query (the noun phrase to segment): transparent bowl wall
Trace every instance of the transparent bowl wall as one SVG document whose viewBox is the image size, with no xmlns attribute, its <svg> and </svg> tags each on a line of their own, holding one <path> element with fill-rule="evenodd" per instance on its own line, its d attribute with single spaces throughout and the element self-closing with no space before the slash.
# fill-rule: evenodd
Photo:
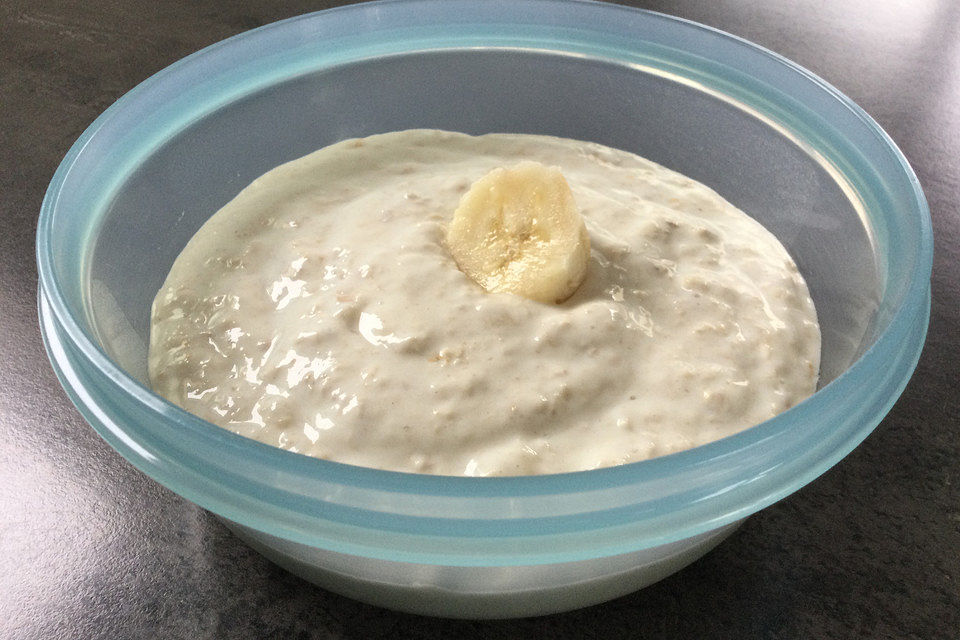
<svg viewBox="0 0 960 640">
<path fill-rule="evenodd" d="M 598 560 L 711 535 L 808 483 L 856 446 L 888 411 L 914 369 L 927 327 L 932 244 L 929 215 L 915 176 L 893 143 L 862 111 L 816 77 L 749 43 L 691 23 L 622 7 L 545 0 L 482 3 L 417 0 L 354 6 L 277 23 L 219 43 L 168 68 L 130 92 L 89 127 L 61 164 L 45 199 L 38 232 L 41 317 L 51 359 L 75 405 L 107 441 L 145 473 L 274 549 L 287 544 L 357 558 L 442 567 L 532 567 Z M 362 469 L 298 456 L 241 438 L 195 418 L 150 393 L 144 374 L 150 303 L 178 252 L 206 219 L 253 179 L 273 167 L 345 138 L 420 126 L 470 132 L 524 132 L 590 140 L 637 153 L 705 183 L 773 231 L 798 263 L 814 297 L 823 333 L 821 388 L 815 396 L 773 420 L 716 443 L 667 457 L 605 470 L 542 477 L 486 479 L 429 477 Z"/>
</svg>

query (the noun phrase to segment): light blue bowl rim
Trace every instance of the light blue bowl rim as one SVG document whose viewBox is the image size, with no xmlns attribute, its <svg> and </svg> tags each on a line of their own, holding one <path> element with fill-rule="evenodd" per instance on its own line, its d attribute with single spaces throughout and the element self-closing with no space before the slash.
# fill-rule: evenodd
<svg viewBox="0 0 960 640">
<path fill-rule="evenodd" d="M 917 178 L 896 145 L 865 112 L 823 80 L 774 53 L 718 30 L 660 14 L 614 5 L 565 0 L 472 1 L 466 0 L 391 0 L 342 7 L 281 21 L 219 42 L 160 71 L 113 104 L 80 136 L 56 171 L 42 204 L 37 236 L 41 325 L 51 362 L 72 401 L 103 438 L 133 464 L 169 489 L 228 519 L 261 532 L 324 549 L 382 559 L 450 565 L 503 566 L 569 562 L 629 552 L 694 536 L 740 519 L 801 488 L 845 456 L 873 430 L 899 396 L 916 366 L 928 324 L 933 242 L 929 210 Z M 611 63 L 656 68 L 728 97 L 778 124 L 839 170 L 863 199 L 879 243 L 887 279 L 884 300 L 891 312 L 876 342 L 845 373 L 793 409 L 745 432 L 692 450 L 639 463 L 586 472 L 515 478 L 458 478 L 397 473 L 316 460 L 263 445 L 210 425 L 154 395 L 111 361 L 88 332 L 84 312 L 69 302 L 52 247 L 61 222 L 76 204 L 72 173 L 89 160 L 87 149 L 103 140 L 123 141 L 116 154 L 140 158 L 197 117 L 258 88 L 317 68 L 427 50 L 489 46 L 592 57 Z M 142 124 L 142 135 L 130 135 L 131 115 L 143 110 L 162 114 L 167 107 L 173 115 Z M 124 175 L 98 185 L 100 203 L 107 202 Z M 889 225 L 910 243 L 890 242 L 881 231 Z"/>
</svg>

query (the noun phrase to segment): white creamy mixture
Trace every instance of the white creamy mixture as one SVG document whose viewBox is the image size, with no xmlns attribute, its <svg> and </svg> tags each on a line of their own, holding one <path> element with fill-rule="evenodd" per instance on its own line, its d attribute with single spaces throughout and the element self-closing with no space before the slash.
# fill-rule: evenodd
<svg viewBox="0 0 960 640">
<path fill-rule="evenodd" d="M 784 248 L 763 227 L 703 185 L 632 154 L 591 143 L 541 136 L 496 134 L 477 137 L 431 130 L 412 130 L 344 141 L 272 170 L 252 183 L 199 230 L 177 259 L 154 303 L 149 360 L 150 379 L 157 392 L 189 411 L 236 433 L 296 452 L 368 467 L 448 475 L 525 475 L 591 469 L 655 457 L 723 438 L 782 412 L 815 391 L 821 336 L 806 285 Z M 462 273 L 444 245 L 445 230 L 463 193 L 488 171 L 526 159 L 561 167 L 586 222 L 592 248 L 585 281 L 562 304 L 546 304 L 505 293 L 488 293 Z"/>
</svg>

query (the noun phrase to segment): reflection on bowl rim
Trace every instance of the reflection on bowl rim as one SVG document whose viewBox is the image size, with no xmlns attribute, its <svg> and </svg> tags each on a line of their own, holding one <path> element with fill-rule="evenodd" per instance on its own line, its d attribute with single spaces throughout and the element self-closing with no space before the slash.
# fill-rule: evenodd
<svg viewBox="0 0 960 640">
<path fill-rule="evenodd" d="M 922 347 L 928 319 L 932 237 L 929 211 L 915 175 L 894 143 L 868 115 L 830 85 L 780 56 L 731 35 L 687 21 L 622 6 L 550 0 L 475 4 L 465 0 L 407 0 L 353 5 L 284 20 L 222 41 L 175 63 L 137 86 L 100 116 L 76 141 L 55 173 L 42 205 L 37 239 L 41 322 L 52 363 L 72 400 L 103 437 L 138 468 L 181 495 L 229 519 L 273 535 L 336 551 L 386 559 L 457 565 L 511 565 L 571 561 L 622 553 L 684 538 L 736 521 L 795 491 L 844 457 L 880 422 L 910 377 Z M 185 95 L 199 105 L 147 130 L 154 135 L 121 138 L 142 157 L 189 121 L 255 89 L 324 66 L 437 49 L 474 48 L 485 42 L 501 48 L 586 57 L 644 69 L 643 47 L 661 48 L 677 35 L 709 47 L 715 58 L 687 67 L 680 77 L 754 113 L 814 154 L 837 176 L 858 175 L 847 186 L 857 194 L 898 192 L 907 201 L 917 241 L 905 259 L 910 270 L 885 270 L 884 299 L 891 295 L 890 272 L 903 286 L 884 332 L 848 370 L 801 404 L 753 428 L 692 450 L 613 468 L 553 475 L 495 478 L 468 478 L 418 475 L 356 467 L 285 452 L 215 427 L 160 398 L 125 373 L 105 355 L 63 295 L 57 278 L 52 233 L 74 193 L 65 187 L 91 141 L 121 137 L 117 118 L 159 96 Z M 818 142 L 809 138 L 826 112 L 858 130 L 861 142 L 872 137 L 886 156 L 867 158 L 834 130 L 825 131 Z M 151 418 L 177 424 L 177 444 L 136 420 L 122 420 L 139 411 L 144 424 Z M 662 72 L 677 74 L 676 60 L 691 64 L 691 52 L 677 48 L 660 66 Z M 98 192 L 102 204 L 129 173 L 122 172 Z M 801 93 L 820 102 L 802 113 L 791 111 Z M 290 66 L 264 69 L 271 56 L 292 55 Z M 311 44 L 314 55 L 289 53 L 321 35 L 327 44 Z M 752 77 L 718 62 L 720 56 L 751 70 Z M 872 201 L 863 213 L 875 224 L 879 204 Z M 780 91 L 760 99 L 756 89 L 773 85 Z M 879 205 L 886 215 L 904 215 L 885 201 Z M 201 458 L 204 452 L 216 452 L 217 461 Z M 333 40 L 340 58 L 330 62 Z M 881 162 L 888 163 L 887 176 L 879 176 Z"/>
</svg>

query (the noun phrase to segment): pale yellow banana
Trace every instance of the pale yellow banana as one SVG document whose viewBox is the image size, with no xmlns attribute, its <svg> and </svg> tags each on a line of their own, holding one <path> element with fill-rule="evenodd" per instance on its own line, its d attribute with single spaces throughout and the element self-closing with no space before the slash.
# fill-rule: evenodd
<svg viewBox="0 0 960 640">
<path fill-rule="evenodd" d="M 589 237 L 569 186 L 557 167 L 547 167 L 537 162 L 525 161 L 511 168 L 497 168 L 475 182 L 461 200 L 447 231 L 447 245 L 459 268 L 488 291 L 510 293 L 545 303 L 560 303 L 573 294 L 585 278 L 590 252 Z"/>
</svg>

